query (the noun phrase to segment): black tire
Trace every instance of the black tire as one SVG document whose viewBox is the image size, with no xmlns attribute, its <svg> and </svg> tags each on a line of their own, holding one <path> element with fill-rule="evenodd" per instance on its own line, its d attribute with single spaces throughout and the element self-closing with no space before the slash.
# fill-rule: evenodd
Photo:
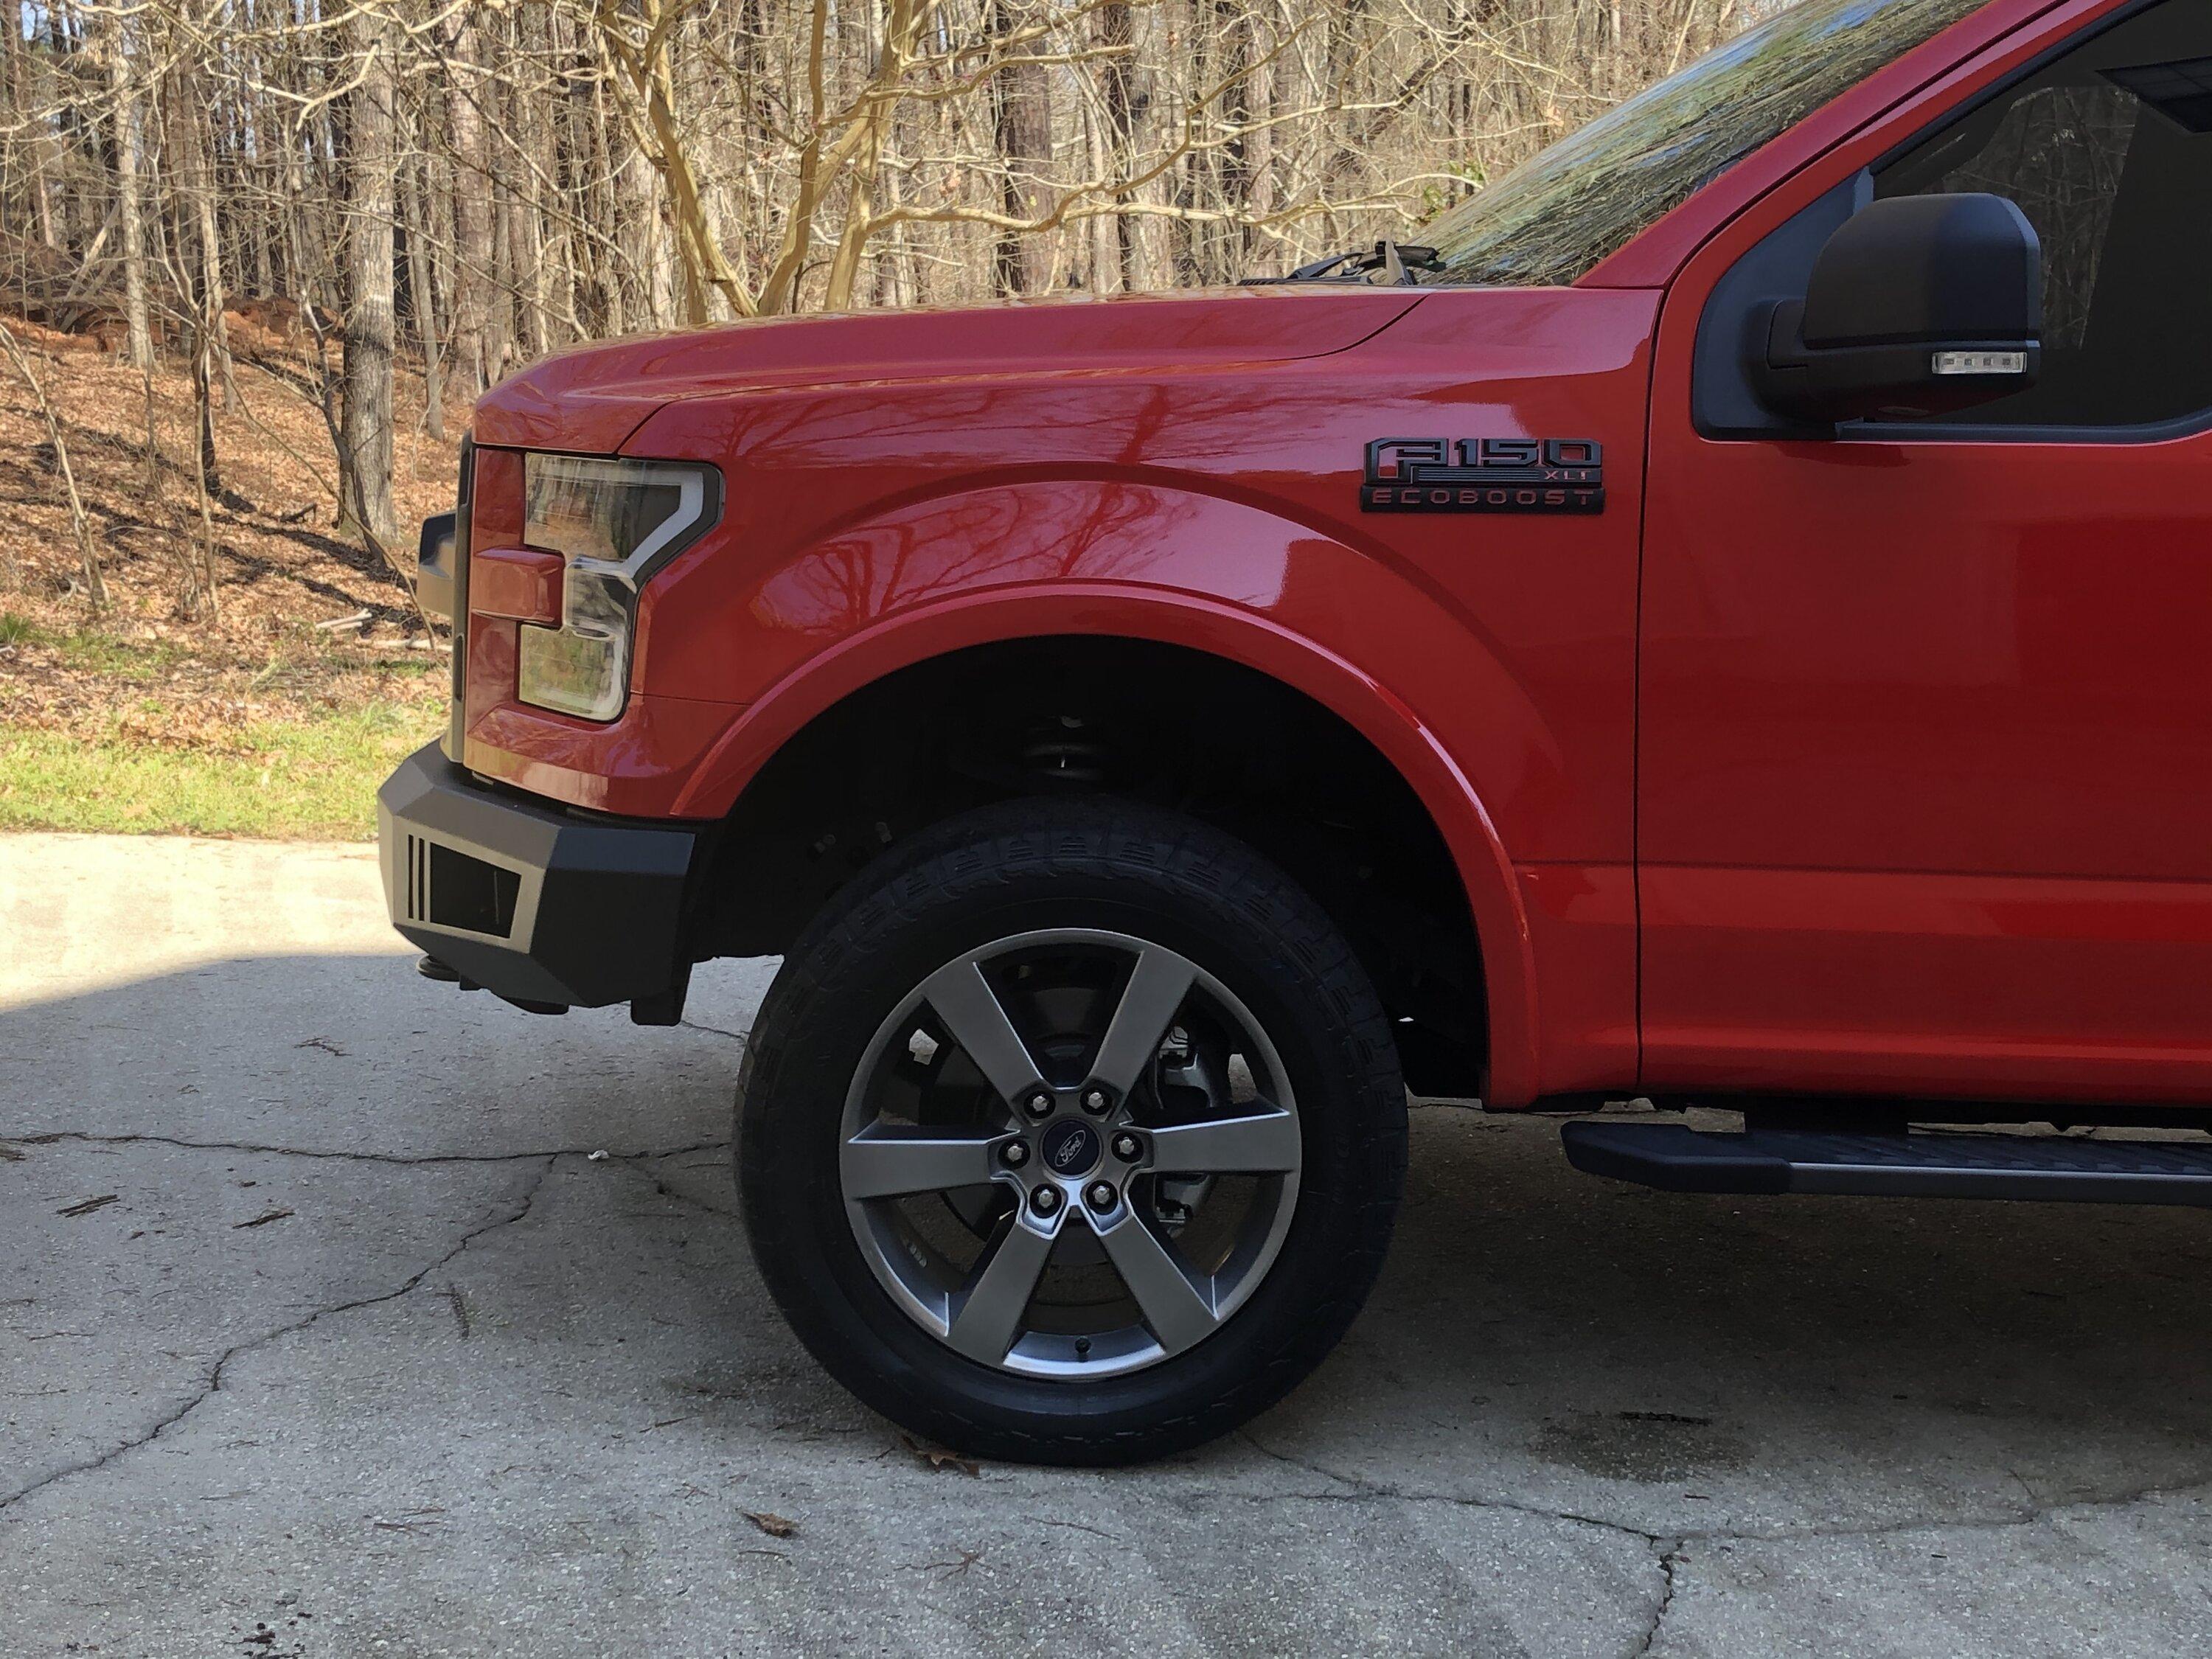
<svg viewBox="0 0 2212 1659">
<path fill-rule="evenodd" d="M 742 1213 L 765 1282 L 799 1337 L 833 1376 L 873 1408 L 917 1434 L 979 1457 L 1048 1463 L 1102 1464 L 1156 1458 L 1217 1437 L 1277 1401 L 1315 1368 L 1351 1324 L 1382 1264 L 1404 1180 L 1407 1125 L 1404 1089 L 1387 1019 L 1367 975 L 1339 930 L 1294 882 L 1249 847 L 1189 818 L 1126 802 L 1096 797 L 1009 802 L 955 818 L 889 852 L 827 907 L 791 949 L 755 1024 L 738 1083 L 736 1140 Z M 902 1312 L 866 1263 L 847 1217 L 839 1175 L 840 1115 L 847 1088 L 880 1026 L 923 979 L 964 951 L 1033 928 L 1115 928 L 1182 953 L 1240 998 L 1271 1040 L 1295 1088 L 1303 1166 L 1287 1230 L 1258 1287 L 1209 1336 L 1144 1370 L 1078 1382 L 1014 1374 L 964 1358 Z"/>
</svg>

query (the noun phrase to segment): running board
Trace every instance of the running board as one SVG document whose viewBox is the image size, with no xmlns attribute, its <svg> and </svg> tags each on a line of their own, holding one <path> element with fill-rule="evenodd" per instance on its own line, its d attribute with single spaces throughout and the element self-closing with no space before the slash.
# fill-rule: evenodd
<svg viewBox="0 0 2212 1659">
<path fill-rule="evenodd" d="M 2058 1136 L 1864 1133 L 1761 1128 L 1738 1133 L 1701 1132 L 1677 1124 L 1578 1120 L 1562 1126 L 1562 1139 L 1570 1164 L 1583 1172 L 1676 1192 L 1750 1194 L 1825 1194 L 2212 1206 L 2212 1145 L 2101 1141 Z"/>
</svg>

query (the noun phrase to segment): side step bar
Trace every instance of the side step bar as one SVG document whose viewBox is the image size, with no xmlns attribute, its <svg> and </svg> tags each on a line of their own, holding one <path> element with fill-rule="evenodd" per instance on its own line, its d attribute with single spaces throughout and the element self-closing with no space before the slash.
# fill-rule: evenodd
<svg viewBox="0 0 2212 1659">
<path fill-rule="evenodd" d="M 1866 1133 L 1761 1128 L 1738 1133 L 1700 1132 L 1679 1125 L 1578 1120 L 1562 1126 L 1562 1139 L 1570 1164 L 1583 1172 L 1677 1192 L 1752 1194 L 1827 1194 L 2212 1206 L 2212 1145 L 2100 1141 L 2057 1136 Z"/>
</svg>

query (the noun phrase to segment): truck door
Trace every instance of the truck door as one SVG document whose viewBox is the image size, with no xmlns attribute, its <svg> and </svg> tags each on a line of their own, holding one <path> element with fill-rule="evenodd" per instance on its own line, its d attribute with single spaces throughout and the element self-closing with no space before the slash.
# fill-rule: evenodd
<svg viewBox="0 0 2212 1659">
<path fill-rule="evenodd" d="M 1692 260 L 1666 301 L 1655 388 L 1641 630 L 1638 845 L 1645 1077 L 1651 1086 L 1885 1092 L 2006 1099 L 2212 1099 L 2212 9 L 2196 0 L 2140 7 L 2062 6 L 2063 17 L 2106 19 L 2039 52 L 2001 45 L 2021 66 L 1947 110 L 1925 98 L 1795 185 L 1813 204 L 1778 226 L 1754 211 Z M 1872 196 L 1971 191 L 2003 194 L 2021 207 L 2042 242 L 2045 362 L 2034 388 L 1936 422 L 1846 424 L 1832 441 L 1765 430 L 1728 382 L 1744 305 L 1765 278 L 1807 263 L 1827 229 Z"/>
</svg>

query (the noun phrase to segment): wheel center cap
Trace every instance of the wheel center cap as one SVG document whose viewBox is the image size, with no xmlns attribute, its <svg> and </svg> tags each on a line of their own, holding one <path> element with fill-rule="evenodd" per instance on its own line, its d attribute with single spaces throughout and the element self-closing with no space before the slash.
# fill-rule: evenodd
<svg viewBox="0 0 2212 1659">
<path fill-rule="evenodd" d="M 1098 1163 L 1103 1147 L 1102 1138 L 1091 1124 L 1075 1120 L 1066 1120 L 1051 1126 L 1042 1137 L 1041 1152 L 1045 1167 L 1054 1176 L 1069 1178 L 1088 1173 Z"/>
</svg>

